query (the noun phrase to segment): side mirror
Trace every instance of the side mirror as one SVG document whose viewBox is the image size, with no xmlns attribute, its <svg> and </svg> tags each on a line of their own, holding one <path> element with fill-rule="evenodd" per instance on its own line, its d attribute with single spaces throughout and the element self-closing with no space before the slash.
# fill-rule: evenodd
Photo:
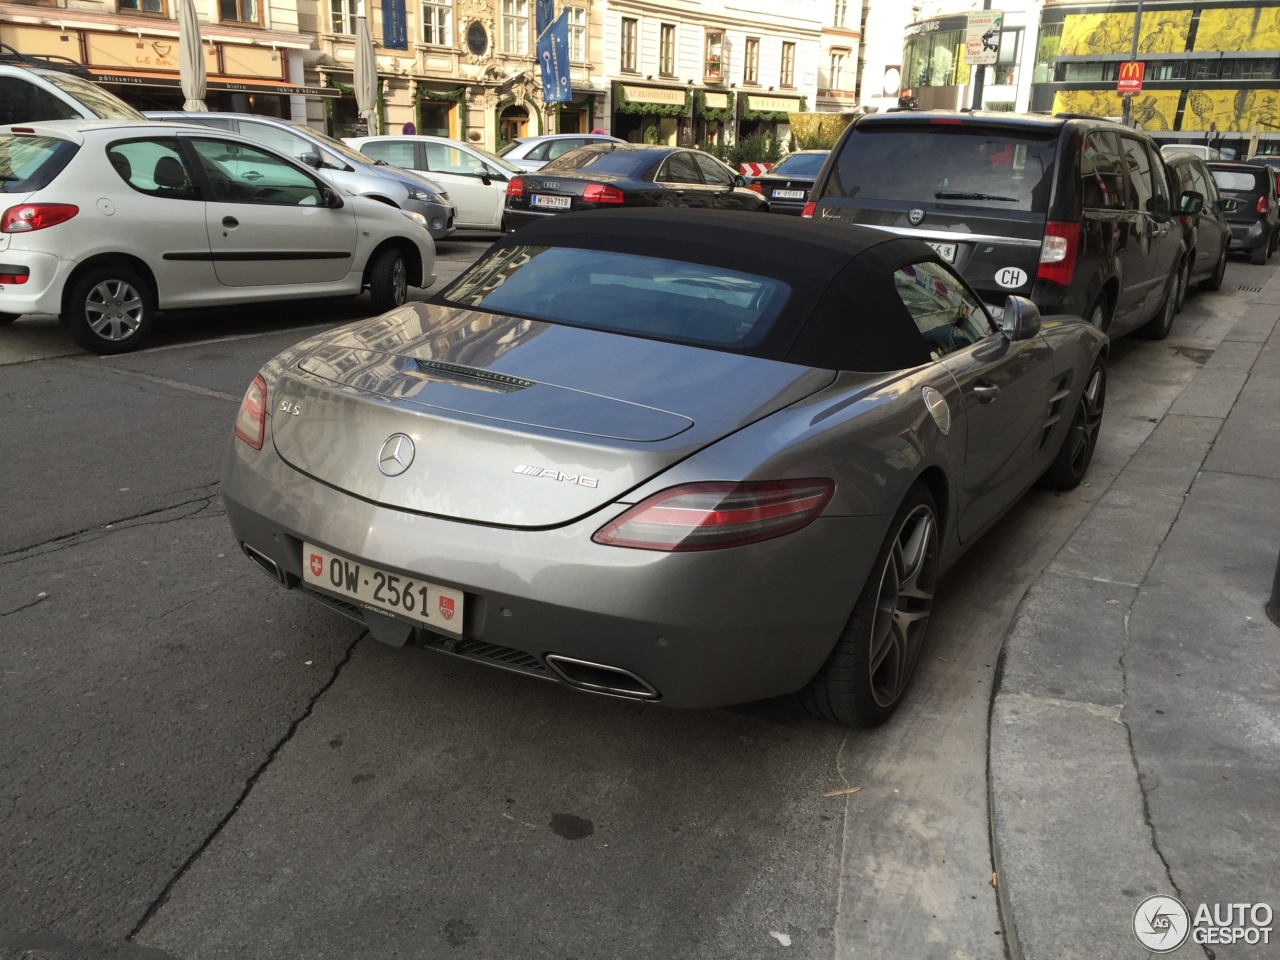
<svg viewBox="0 0 1280 960">
<path fill-rule="evenodd" d="M 315 152 L 309 151 L 302 154 L 300 157 L 301 162 L 314 169 L 320 169 L 323 164 L 322 156 Z"/>
<path fill-rule="evenodd" d="M 1201 193 L 1194 191 L 1186 191 L 1181 194 L 1179 209 L 1180 213 L 1188 215 L 1196 215 L 1201 213 L 1204 208 L 1204 197 Z"/>
<path fill-rule="evenodd" d="M 746 178 L 740 174 L 735 174 L 732 184 L 732 188 L 740 188 L 746 186 Z"/>
<path fill-rule="evenodd" d="M 1009 341 L 1015 342 L 1030 339 L 1039 333 L 1041 326 L 1041 316 L 1039 310 L 1031 300 L 1023 297 L 1009 296 L 1006 300 L 1000 318 L 1002 332 Z"/>
<path fill-rule="evenodd" d="M 334 189 L 327 187 L 322 187 L 322 194 L 324 206 L 331 209 L 339 209 L 343 207 L 344 203 L 340 195 Z"/>
<path fill-rule="evenodd" d="M 472 168 L 471 172 L 473 176 L 478 177 L 486 186 L 492 182 L 487 169 L 483 164 L 478 164 Z"/>
</svg>

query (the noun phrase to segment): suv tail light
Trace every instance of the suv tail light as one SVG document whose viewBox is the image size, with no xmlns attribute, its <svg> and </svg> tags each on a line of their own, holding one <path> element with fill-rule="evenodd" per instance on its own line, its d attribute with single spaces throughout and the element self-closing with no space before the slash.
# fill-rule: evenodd
<svg viewBox="0 0 1280 960">
<path fill-rule="evenodd" d="M 1045 231 L 1036 278 L 1066 286 L 1072 282 L 1080 247 L 1080 224 L 1071 222 L 1047 221 L 1045 227 Z"/>
<path fill-rule="evenodd" d="M 0 232 L 9 233 L 29 232 L 53 226 L 68 221 L 79 212 L 79 207 L 71 204 L 42 203 L 20 205 L 8 208 L 0 219 Z"/>
<path fill-rule="evenodd" d="M 264 442 L 268 391 L 264 378 L 257 374 L 247 389 L 242 400 L 234 425 L 234 435 L 256 450 L 261 450 Z"/>
<path fill-rule="evenodd" d="M 1258 198 L 1256 206 L 1256 213 L 1260 216 L 1265 216 L 1269 211 L 1269 202 L 1268 197 L 1264 194 Z"/>
<path fill-rule="evenodd" d="M 813 218 L 815 213 L 817 204 L 813 201 L 808 201 L 804 206 L 801 213 L 801 218 Z"/>
<path fill-rule="evenodd" d="M 605 205 L 621 205 L 626 201 L 623 191 L 616 187 L 606 184 L 590 183 L 585 187 L 582 197 L 583 202 Z"/>
<path fill-rule="evenodd" d="M 817 518 L 834 494 L 834 481 L 824 478 L 739 483 L 709 482 L 687 484 L 667 489 L 634 506 L 593 534 L 593 542 L 605 545 L 670 552 L 684 552 L 725 548 L 759 542 L 799 530 Z"/>
<path fill-rule="evenodd" d="M 519 177 L 514 177 L 508 182 L 505 195 L 509 198 L 523 198 L 523 180 Z"/>
</svg>

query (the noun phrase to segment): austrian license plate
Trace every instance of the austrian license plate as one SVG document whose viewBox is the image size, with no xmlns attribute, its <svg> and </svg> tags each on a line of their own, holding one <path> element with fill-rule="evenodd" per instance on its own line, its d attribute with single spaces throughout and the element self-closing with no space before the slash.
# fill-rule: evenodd
<svg viewBox="0 0 1280 960">
<path fill-rule="evenodd" d="M 784 199 L 804 199 L 807 195 L 805 191 L 797 190 L 791 190 L 775 189 L 772 193 L 773 198 Z"/>
<path fill-rule="evenodd" d="M 462 634 L 464 596 L 461 591 L 401 575 L 392 574 L 362 562 L 354 561 L 308 543 L 303 544 L 303 582 L 352 599 L 360 606 L 395 615 L 440 631 L 458 635 Z"/>
<path fill-rule="evenodd" d="M 534 207 L 563 210 L 564 209 L 569 209 L 571 205 L 571 198 L 569 197 L 532 194 L 530 204 Z"/>
<path fill-rule="evenodd" d="M 926 241 L 945 262 L 950 263 L 954 263 L 956 256 L 956 244 L 952 243 L 945 243 Z"/>
</svg>

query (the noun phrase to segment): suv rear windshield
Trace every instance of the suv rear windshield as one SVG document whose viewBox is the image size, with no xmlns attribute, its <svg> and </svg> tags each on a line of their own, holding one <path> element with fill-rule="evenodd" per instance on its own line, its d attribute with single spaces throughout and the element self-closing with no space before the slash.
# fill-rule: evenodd
<svg viewBox="0 0 1280 960">
<path fill-rule="evenodd" d="M 30 192 L 44 188 L 58 175 L 78 149 L 74 142 L 48 137 L 0 135 L 0 192 L 13 194 Z"/>
<path fill-rule="evenodd" d="M 935 202 L 941 205 L 973 206 L 993 210 L 1045 212 L 1048 208 L 1057 137 L 1035 137 L 1019 131 L 932 122 L 922 125 L 884 125 L 855 130 L 845 142 L 825 194 L 830 196 L 915 203 Z"/>
<path fill-rule="evenodd" d="M 790 287 L 778 280 L 707 265 L 615 252 L 573 248 L 518 245 L 499 249 L 480 260 L 442 295 L 447 303 L 609 332 L 656 338 L 670 342 L 731 348 L 747 348 L 765 336 L 790 296 Z"/>
<path fill-rule="evenodd" d="M 1222 190 L 1238 192 L 1266 192 L 1266 172 L 1261 170 L 1257 172 L 1215 169 L 1211 171 L 1214 179 L 1218 186 Z"/>
</svg>

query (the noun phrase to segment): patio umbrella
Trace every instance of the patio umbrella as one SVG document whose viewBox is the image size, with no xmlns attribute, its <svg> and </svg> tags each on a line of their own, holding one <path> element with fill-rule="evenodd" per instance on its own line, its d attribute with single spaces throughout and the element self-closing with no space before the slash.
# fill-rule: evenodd
<svg viewBox="0 0 1280 960">
<path fill-rule="evenodd" d="M 365 15 L 357 17 L 354 66 L 353 71 L 353 83 L 358 113 L 366 122 L 368 135 L 378 135 L 377 101 L 378 81 L 374 46 Z"/>
<path fill-rule="evenodd" d="M 202 48 L 196 4 L 199 0 L 182 0 L 179 22 L 180 74 L 180 84 L 185 98 L 184 111 L 193 112 L 207 112 L 208 108 L 204 102 L 206 90 L 206 70 Z"/>
</svg>

